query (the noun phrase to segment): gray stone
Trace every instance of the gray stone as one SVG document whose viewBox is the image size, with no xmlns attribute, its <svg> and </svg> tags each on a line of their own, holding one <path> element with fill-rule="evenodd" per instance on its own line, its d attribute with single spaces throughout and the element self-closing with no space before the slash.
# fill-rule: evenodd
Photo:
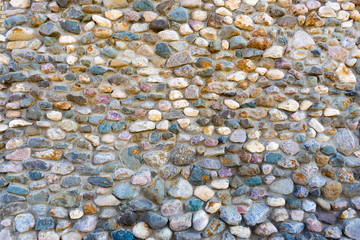
<svg viewBox="0 0 360 240">
<path fill-rule="evenodd" d="M 351 130 L 347 129 L 338 129 L 338 130 L 334 138 L 334 142 L 337 149 L 337 150 L 345 155 L 349 155 L 355 151 L 355 150 L 359 145 L 359 140 L 358 138 Z"/>
<path fill-rule="evenodd" d="M 275 193 L 276 193 L 284 195 L 288 195 L 292 193 L 294 189 L 294 185 L 292 180 L 288 179 L 282 179 L 274 181 L 272 184 L 271 183 L 269 190 Z"/>
</svg>

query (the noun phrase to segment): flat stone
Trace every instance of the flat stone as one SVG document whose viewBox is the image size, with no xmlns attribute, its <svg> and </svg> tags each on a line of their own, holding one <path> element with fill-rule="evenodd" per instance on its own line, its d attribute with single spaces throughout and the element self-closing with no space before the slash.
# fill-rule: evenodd
<svg viewBox="0 0 360 240">
<path fill-rule="evenodd" d="M 293 180 L 287 179 L 282 179 L 275 181 L 271 184 L 269 190 L 275 193 L 276 193 L 284 195 L 288 195 L 292 193 L 294 189 L 294 185 L 292 181 Z"/>
<path fill-rule="evenodd" d="M 345 155 L 350 155 L 359 145 L 359 139 L 353 134 L 351 130 L 347 129 L 339 129 L 336 134 L 334 138 L 335 145 L 338 151 L 344 154 Z"/>
</svg>

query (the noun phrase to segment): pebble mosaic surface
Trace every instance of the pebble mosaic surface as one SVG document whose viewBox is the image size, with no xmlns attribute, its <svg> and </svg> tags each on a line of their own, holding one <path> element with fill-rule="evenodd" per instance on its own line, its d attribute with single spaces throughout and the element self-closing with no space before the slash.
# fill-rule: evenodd
<svg viewBox="0 0 360 240">
<path fill-rule="evenodd" d="M 60 0 L 51 1 L 9 0 L 5 12 L 4 31 L 0 36 L 0 240 L 31 240 L 130 240 L 134 239 L 181 240 L 216 239 L 220 240 L 257 239 L 287 240 L 360 239 L 360 154 L 359 141 L 360 97 L 360 0 L 315 1 L 293 0 Z"/>
</svg>

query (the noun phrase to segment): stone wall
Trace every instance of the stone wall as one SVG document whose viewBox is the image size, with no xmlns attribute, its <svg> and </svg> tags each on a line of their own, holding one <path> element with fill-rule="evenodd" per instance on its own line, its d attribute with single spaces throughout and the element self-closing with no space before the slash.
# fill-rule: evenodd
<svg viewBox="0 0 360 240">
<path fill-rule="evenodd" d="M 359 88 L 360 61 L 359 38 L 360 23 L 359 0 L 316 1 L 288 0 L 60 0 L 51 1 L 11 0 L 6 3 L 4 31 L 0 38 L 0 136 L 0 240 L 58 240 L 96 240 L 169 239 L 186 240 L 209 239 L 229 240 L 238 239 L 360 239 L 360 207 Z"/>
</svg>

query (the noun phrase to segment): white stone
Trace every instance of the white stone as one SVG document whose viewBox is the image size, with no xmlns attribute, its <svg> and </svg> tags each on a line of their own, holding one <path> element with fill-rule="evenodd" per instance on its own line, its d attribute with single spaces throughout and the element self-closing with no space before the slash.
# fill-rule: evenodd
<svg viewBox="0 0 360 240">
<path fill-rule="evenodd" d="M 205 185 L 202 185 L 195 188 L 194 195 L 205 202 L 209 200 L 215 195 L 215 191 L 210 188 L 209 187 Z"/>
<path fill-rule="evenodd" d="M 33 123 L 26 121 L 22 119 L 14 119 L 16 120 L 11 120 L 9 123 L 9 127 L 12 128 L 20 127 L 29 126 L 33 124 Z"/>
<path fill-rule="evenodd" d="M 215 189 L 227 189 L 229 186 L 229 180 L 227 179 L 216 179 L 211 182 L 211 187 Z"/>
<path fill-rule="evenodd" d="M 190 85 L 189 84 L 188 80 L 184 78 L 173 78 L 169 80 L 168 81 L 167 83 L 169 88 L 181 89 L 185 88 Z"/>
<path fill-rule="evenodd" d="M 172 30 L 164 30 L 162 31 L 157 34 L 160 39 L 160 40 L 165 41 L 176 41 L 180 40 L 180 36 L 179 35 L 176 31 Z"/>
<path fill-rule="evenodd" d="M 199 110 L 196 109 L 191 107 L 186 107 L 183 112 L 184 112 L 185 115 L 189 117 L 195 117 L 199 115 Z"/>
<path fill-rule="evenodd" d="M 289 99 L 289 100 L 282 102 L 278 104 L 278 108 L 281 109 L 292 112 L 295 112 L 299 107 L 299 103 L 296 101 L 292 99 Z"/>
<path fill-rule="evenodd" d="M 10 3 L 11 6 L 15 8 L 29 8 L 31 3 L 31 1 L 29 0 L 11 0 Z"/>
<path fill-rule="evenodd" d="M 220 127 L 216 129 L 217 133 L 223 136 L 226 136 L 231 134 L 231 129 L 227 127 Z"/>
<path fill-rule="evenodd" d="M 221 7 L 216 10 L 216 14 L 219 14 L 221 16 L 228 16 L 232 17 L 233 16 L 232 12 L 225 8 L 225 7 Z"/>
<path fill-rule="evenodd" d="M 66 135 L 66 134 L 62 129 L 58 128 L 49 128 L 46 133 L 47 137 L 48 137 L 52 140 L 61 140 L 65 139 Z"/>
<path fill-rule="evenodd" d="M 302 30 L 298 30 L 294 35 L 293 39 L 292 44 L 291 46 L 295 49 L 311 49 L 315 44 L 315 42 L 311 36 L 306 32 Z"/>
<path fill-rule="evenodd" d="M 148 24 L 146 23 L 134 23 L 133 25 L 132 23 L 131 30 L 130 28 L 131 32 L 138 33 L 144 32 L 148 30 L 149 28 Z"/>
<path fill-rule="evenodd" d="M 105 18 L 98 15 L 92 15 L 93 22 L 94 20 L 100 27 L 111 28 L 112 26 L 111 21 Z"/>
<path fill-rule="evenodd" d="M 247 73 L 242 71 L 238 71 L 236 72 L 231 74 L 227 76 L 227 80 L 232 81 L 238 82 L 241 81 L 245 80 L 247 76 Z"/>
<path fill-rule="evenodd" d="M 284 48 L 280 46 L 273 46 L 265 50 L 264 54 L 263 52 L 263 57 L 270 58 L 280 58 L 282 57 L 284 52 Z"/>
<path fill-rule="evenodd" d="M 194 213 L 192 221 L 193 223 L 193 227 L 196 231 L 200 231 L 204 230 L 207 225 L 209 221 L 209 216 L 205 211 L 201 209 L 195 213 Z"/>
<path fill-rule="evenodd" d="M 77 39 L 75 37 L 71 36 L 60 36 L 59 41 L 60 44 L 67 45 L 72 44 L 77 42 Z"/>
<path fill-rule="evenodd" d="M 341 63 L 338 67 L 335 72 L 338 77 L 340 82 L 347 83 L 354 83 L 356 82 L 356 78 L 354 74 L 353 74 L 351 70 L 346 67 L 345 64 Z"/>
<path fill-rule="evenodd" d="M 321 133 L 325 131 L 325 129 L 321 123 L 316 119 L 315 118 L 311 118 L 309 122 L 309 126 L 310 126 L 315 129 L 318 133 Z"/>
<path fill-rule="evenodd" d="M 233 109 L 238 109 L 240 106 L 240 104 L 234 100 L 230 99 L 226 99 L 225 98 L 224 103 L 228 108 Z"/>
<path fill-rule="evenodd" d="M 121 17 L 123 16 L 123 12 L 120 10 L 116 9 L 113 9 L 105 11 L 105 17 L 109 19 L 110 20 L 115 21 Z"/>
<path fill-rule="evenodd" d="M 162 118 L 162 113 L 160 111 L 156 110 L 150 110 L 148 114 L 148 117 L 150 121 L 153 121 L 157 122 L 161 120 Z"/>
<path fill-rule="evenodd" d="M 266 72 L 265 76 L 271 80 L 280 80 L 284 78 L 285 76 L 284 72 L 280 71 L 282 70 L 276 69 L 270 69 Z"/>
<path fill-rule="evenodd" d="M 265 151 L 265 149 L 264 145 L 259 142 L 255 140 L 254 140 L 252 141 L 251 141 L 247 143 L 243 146 L 244 149 L 252 153 L 260 153 L 264 151 Z"/>
<path fill-rule="evenodd" d="M 202 10 L 196 10 L 192 12 L 191 11 L 191 16 L 193 20 L 204 21 L 207 19 L 207 12 Z"/>
<path fill-rule="evenodd" d="M 69 215 L 71 219 L 80 219 L 84 214 L 83 210 L 80 208 L 77 208 L 70 210 Z"/>
<path fill-rule="evenodd" d="M 340 115 L 340 111 L 337 109 L 332 108 L 328 107 L 326 108 L 325 108 L 324 112 L 324 116 L 331 117 L 335 116 L 339 116 Z"/>
<path fill-rule="evenodd" d="M 302 101 L 300 105 L 300 109 L 301 111 L 305 111 L 309 109 L 313 104 L 312 102 L 308 100 L 303 100 L 305 101 Z"/>
<path fill-rule="evenodd" d="M 155 129 L 155 123 L 150 121 L 139 121 L 132 124 L 129 129 L 130 132 L 139 132 L 151 130 Z"/>
<path fill-rule="evenodd" d="M 132 232 L 135 236 L 136 237 L 141 239 L 145 239 L 150 236 L 152 232 L 149 226 L 149 225 L 144 222 L 139 222 L 133 227 Z"/>
<path fill-rule="evenodd" d="M 230 233 L 236 236 L 236 237 L 243 238 L 245 239 L 250 237 L 251 236 L 251 232 L 250 228 L 242 226 L 234 226 L 230 227 Z"/>
<path fill-rule="evenodd" d="M 268 197 L 266 201 L 267 204 L 271 207 L 280 207 L 285 205 L 285 199 L 281 197 Z"/>
</svg>

